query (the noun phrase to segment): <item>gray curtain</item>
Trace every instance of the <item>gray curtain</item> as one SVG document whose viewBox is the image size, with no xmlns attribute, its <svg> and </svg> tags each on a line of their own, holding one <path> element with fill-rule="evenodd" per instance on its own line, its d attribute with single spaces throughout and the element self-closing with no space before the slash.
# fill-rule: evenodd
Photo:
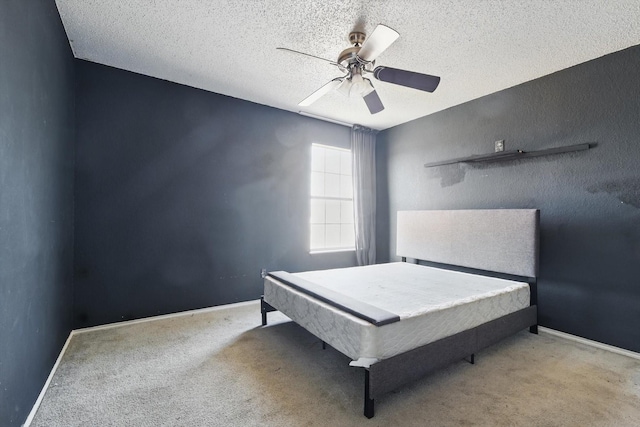
<svg viewBox="0 0 640 427">
<path fill-rule="evenodd" d="M 355 243 L 357 260 L 359 265 L 375 264 L 376 252 L 375 234 L 376 230 L 376 185 L 375 162 L 375 153 L 376 131 L 361 126 L 353 125 L 351 132 L 352 164 L 355 234 Z"/>
</svg>

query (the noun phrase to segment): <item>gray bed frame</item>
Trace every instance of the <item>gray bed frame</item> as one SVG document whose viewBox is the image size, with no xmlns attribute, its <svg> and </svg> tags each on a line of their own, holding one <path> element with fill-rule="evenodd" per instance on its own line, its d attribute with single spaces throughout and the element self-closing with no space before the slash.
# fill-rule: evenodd
<svg viewBox="0 0 640 427">
<path fill-rule="evenodd" d="M 489 210 L 407 211 L 399 211 L 397 217 L 397 254 L 404 262 L 408 258 L 436 263 L 445 268 L 465 267 L 488 274 L 501 273 L 516 276 L 530 285 L 530 306 L 526 308 L 470 329 L 389 358 L 381 360 L 364 369 L 364 415 L 368 418 L 373 418 L 375 399 L 442 367 L 466 358 L 472 363 L 478 351 L 526 328 L 537 335 L 537 294 L 536 279 L 538 271 L 539 231 L 539 211 L 532 209 L 497 209 Z M 263 326 L 267 323 L 267 313 L 276 310 L 262 299 L 261 306 Z"/>
</svg>

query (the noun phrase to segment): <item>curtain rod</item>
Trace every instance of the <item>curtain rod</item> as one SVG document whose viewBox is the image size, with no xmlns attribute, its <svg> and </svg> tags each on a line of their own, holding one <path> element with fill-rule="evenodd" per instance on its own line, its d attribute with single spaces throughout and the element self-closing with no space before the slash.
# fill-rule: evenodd
<svg viewBox="0 0 640 427">
<path fill-rule="evenodd" d="M 333 119 L 311 113 L 304 112 L 299 110 L 298 114 L 301 115 L 312 118 L 337 124 L 344 126 L 350 127 L 354 126 L 352 124 Z"/>
</svg>

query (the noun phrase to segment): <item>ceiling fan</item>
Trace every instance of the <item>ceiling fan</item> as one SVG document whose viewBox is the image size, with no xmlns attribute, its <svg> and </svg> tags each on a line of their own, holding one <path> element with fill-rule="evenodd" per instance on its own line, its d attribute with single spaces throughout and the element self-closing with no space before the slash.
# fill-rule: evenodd
<svg viewBox="0 0 640 427">
<path fill-rule="evenodd" d="M 349 34 L 349 41 L 353 46 L 343 50 L 339 55 L 337 61 L 333 61 L 317 56 L 287 48 L 279 47 L 277 49 L 308 56 L 326 61 L 338 67 L 345 75 L 332 80 L 301 101 L 298 105 L 303 107 L 310 105 L 332 90 L 336 90 L 344 95 L 363 98 L 371 114 L 375 114 L 383 110 L 384 106 L 370 80 L 367 75 L 371 74 L 378 80 L 432 93 L 437 87 L 440 81 L 440 77 L 383 66 L 374 67 L 376 58 L 390 46 L 399 37 L 399 33 L 385 25 L 379 24 L 368 38 L 364 32 L 354 31 Z"/>
</svg>

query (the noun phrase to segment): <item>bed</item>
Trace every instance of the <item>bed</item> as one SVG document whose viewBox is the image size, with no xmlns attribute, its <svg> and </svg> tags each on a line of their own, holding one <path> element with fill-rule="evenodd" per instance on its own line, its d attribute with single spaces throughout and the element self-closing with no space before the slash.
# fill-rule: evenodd
<svg viewBox="0 0 640 427">
<path fill-rule="evenodd" d="M 465 358 L 473 363 L 477 351 L 528 327 L 532 333 L 537 333 L 536 279 L 538 267 L 539 211 L 531 209 L 498 209 L 494 210 L 421 211 L 400 211 L 397 215 L 397 255 L 403 258 L 401 262 L 290 274 L 284 271 L 270 272 L 265 279 L 261 308 L 263 325 L 267 325 L 267 312 L 278 310 L 319 338 L 352 359 L 351 366 L 364 370 L 364 416 L 373 418 L 375 399 L 430 372 Z"/>
</svg>

